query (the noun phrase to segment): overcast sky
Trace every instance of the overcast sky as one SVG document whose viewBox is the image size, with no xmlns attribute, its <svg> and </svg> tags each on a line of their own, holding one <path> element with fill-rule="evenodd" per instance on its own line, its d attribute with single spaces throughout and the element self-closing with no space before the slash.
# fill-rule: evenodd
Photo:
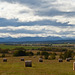
<svg viewBox="0 0 75 75">
<path fill-rule="evenodd" d="M 0 37 L 16 37 L 14 38 L 21 37 L 37 37 L 35 36 L 44 37 L 51 36 L 68 37 L 75 37 L 75 0 L 0 0 Z"/>
</svg>

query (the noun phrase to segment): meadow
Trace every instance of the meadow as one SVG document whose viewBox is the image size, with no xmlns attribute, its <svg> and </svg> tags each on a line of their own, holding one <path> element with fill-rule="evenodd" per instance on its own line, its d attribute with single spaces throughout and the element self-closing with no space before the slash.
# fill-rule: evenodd
<svg viewBox="0 0 75 75">
<path fill-rule="evenodd" d="M 35 56 L 37 57 L 35 59 L 32 55 L 32 57 L 26 56 L 22 56 L 24 57 L 7 57 L 8 61 L 7 62 L 3 62 L 3 58 L 0 58 L 0 75 L 75 75 L 75 71 L 73 71 L 73 64 L 74 60 L 69 61 L 71 62 L 66 62 L 65 60 L 62 62 L 58 62 L 57 58 L 56 60 L 45 60 L 45 58 L 43 62 L 39 62 L 39 60 L 38 62 L 39 56 Z M 32 67 L 25 67 L 25 62 L 20 60 L 22 58 L 24 58 L 26 60 L 32 60 Z"/>
<path fill-rule="evenodd" d="M 3 58 L 1 57 L 2 53 L 0 53 L 0 75 L 75 75 L 75 71 L 73 71 L 73 63 L 75 60 L 74 61 L 75 57 L 74 55 L 74 59 L 69 62 L 68 63 L 65 59 L 63 62 L 58 62 L 58 56 L 57 54 L 56 59 L 52 60 L 47 59 L 43 59 L 43 62 L 39 62 L 39 57 L 41 56 L 35 55 L 36 57 L 34 59 L 34 56 L 21 56 L 15 57 L 10 53 L 6 53 L 4 58 L 7 58 L 7 62 L 3 62 Z M 44 47 L 42 46 L 23 46 L 17 45 L 19 46 L 14 45 L 16 46 L 12 45 L 5 45 L 1 44 L 0 47 L 2 49 L 8 49 L 12 50 L 17 47 L 23 47 L 27 50 L 28 49 L 35 53 L 36 55 L 36 53 L 38 50 L 38 48 Z M 32 67 L 25 67 L 25 61 L 21 61 L 21 58 L 24 58 L 26 60 L 32 60 Z M 60 47 L 59 45 L 60 45 L 60 44 L 55 44 L 53 45 L 55 46 L 59 46 Z M 62 47 L 64 45 L 66 44 L 61 44 Z M 74 47 L 70 47 L 72 49 L 73 48 L 74 51 Z M 68 48 L 67 46 L 66 48 Z M 32 50 L 33 49 L 35 50 Z M 58 55 L 58 52 L 57 53 Z"/>
<path fill-rule="evenodd" d="M 35 49 L 35 50 L 41 47 L 42 46 L 27 46 L 15 45 L 6 45 L 0 44 L 0 48 L 5 49 L 11 49 L 9 50 L 13 49 L 17 47 L 20 48 L 18 47 L 22 47 L 26 49 Z"/>
<path fill-rule="evenodd" d="M 29 45 L 31 46 L 18 45 L 10 45 L 0 44 L 0 48 L 3 49 L 10 49 L 11 50 L 15 48 L 19 48 L 22 47 L 26 49 L 33 50 L 31 49 L 38 50 L 38 48 L 47 47 L 47 48 L 51 47 L 55 47 L 58 48 L 56 47 L 61 48 L 59 47 L 64 48 L 68 48 L 74 50 L 75 50 L 75 44 L 53 44 L 50 46 L 51 45 L 48 46 L 44 44 L 44 46 L 42 45 L 43 46 L 37 45 L 38 46 Z"/>
</svg>

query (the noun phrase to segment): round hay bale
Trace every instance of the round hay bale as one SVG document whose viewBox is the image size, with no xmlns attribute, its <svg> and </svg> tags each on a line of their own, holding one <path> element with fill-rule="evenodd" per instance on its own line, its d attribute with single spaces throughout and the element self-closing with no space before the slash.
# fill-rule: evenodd
<svg viewBox="0 0 75 75">
<path fill-rule="evenodd" d="M 21 61 L 24 61 L 24 58 L 21 58 Z"/>
<path fill-rule="evenodd" d="M 36 56 L 33 56 L 33 58 L 36 58 Z"/>
<path fill-rule="evenodd" d="M 3 62 L 7 62 L 7 58 L 3 58 Z"/>
<path fill-rule="evenodd" d="M 70 57 L 68 58 L 71 60 L 74 58 Z"/>
<path fill-rule="evenodd" d="M 30 60 L 26 60 L 25 63 L 25 67 L 32 67 L 32 61 Z"/>
<path fill-rule="evenodd" d="M 39 58 L 39 62 L 43 62 L 43 59 L 41 58 Z"/>
<path fill-rule="evenodd" d="M 70 62 L 70 59 L 68 58 L 65 59 L 67 60 L 65 61 Z"/>
<path fill-rule="evenodd" d="M 63 59 L 58 59 L 59 62 L 63 62 Z"/>
<path fill-rule="evenodd" d="M 73 62 L 73 70 L 75 70 L 75 62 Z"/>
</svg>

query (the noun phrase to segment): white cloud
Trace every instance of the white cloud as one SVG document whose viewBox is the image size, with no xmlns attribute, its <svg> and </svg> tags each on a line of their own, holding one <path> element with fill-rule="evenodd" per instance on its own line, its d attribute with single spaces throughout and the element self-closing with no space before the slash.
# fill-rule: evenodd
<svg viewBox="0 0 75 75">
<path fill-rule="evenodd" d="M 53 6 L 52 7 L 57 9 L 61 11 L 70 12 L 71 11 L 75 11 L 75 0 L 57 0 L 51 4 L 53 4 Z"/>
<path fill-rule="evenodd" d="M 18 19 L 19 22 L 28 22 L 32 21 L 32 22 L 34 21 L 47 20 L 59 22 L 61 23 L 59 24 L 68 22 L 67 26 L 68 25 L 65 29 L 64 27 L 60 25 L 61 27 L 54 26 L 50 25 L 51 26 L 47 25 L 45 25 L 39 26 L 41 25 L 27 26 L 21 26 L 23 25 L 15 27 L 14 26 L 10 26 L 4 27 L 0 26 L 0 30 L 3 30 L 1 31 L 5 30 L 7 32 L 5 33 L 0 33 L 0 37 L 9 37 L 7 36 L 16 37 L 23 37 L 32 36 L 30 37 L 39 36 L 43 37 L 50 36 L 61 36 L 74 37 L 75 35 L 75 27 L 69 26 L 69 24 L 75 25 L 75 18 L 74 14 L 73 16 L 70 16 L 66 14 L 65 13 L 70 12 L 75 12 L 75 0 L 54 0 L 56 1 L 50 0 L 52 1 L 46 0 L 42 0 L 42 2 L 47 2 L 43 4 L 41 3 L 40 3 L 41 5 L 36 8 L 36 7 L 33 8 L 32 6 L 32 8 L 29 6 L 25 4 L 21 4 L 17 2 L 15 3 L 11 3 L 4 1 L 6 2 L 1 2 L 0 0 L 0 11 L 1 15 L 0 13 L 0 18 L 11 19 Z M 46 15 L 40 16 L 39 14 L 35 15 L 38 11 L 38 13 L 40 12 L 42 13 L 44 11 L 48 11 L 50 10 L 51 12 L 51 9 L 55 9 L 59 11 L 59 13 L 62 12 L 62 14 L 61 16 L 60 14 L 51 16 L 47 16 L 47 12 Z M 28 34 L 24 33 L 15 33 L 15 35 L 12 31 L 17 31 L 15 30 L 19 31 L 22 30 L 26 30 L 40 32 L 38 31 L 42 32 L 44 33 L 33 34 L 27 33 Z M 67 34 L 68 35 L 64 34 L 62 33 L 64 33 L 67 32 L 72 32 Z M 53 13 L 56 14 L 56 13 L 57 12 Z M 64 15 L 63 12 L 65 12 Z M 11 30 L 12 33 L 10 33 Z"/>
<path fill-rule="evenodd" d="M 49 10 L 47 11 L 52 11 L 52 9 L 55 9 L 59 11 L 59 14 L 57 15 L 58 12 L 52 12 L 55 13 L 53 17 L 53 14 L 52 17 L 50 16 L 49 15 L 47 19 L 55 21 L 56 20 L 58 22 L 65 23 L 66 22 L 70 22 L 67 24 L 71 24 L 75 25 L 75 14 L 74 16 L 75 12 L 75 0 L 56 0 L 52 2 L 48 0 L 43 0 L 47 2 L 47 5 L 46 3 L 43 7 L 42 5 L 43 8 L 39 9 L 41 8 L 38 8 L 38 11 L 41 11 L 41 13 L 46 11 Z M 47 14 L 48 13 L 45 13 L 45 17 Z M 62 14 L 63 15 L 60 14 L 61 12 Z M 52 14 L 52 13 L 51 12 L 51 14 Z M 56 14 L 56 15 L 55 16 L 55 14 Z M 44 15 L 43 14 L 43 16 L 44 16 Z"/>
<path fill-rule="evenodd" d="M 68 1 L 62 0 L 57 0 L 52 2 L 47 0 L 42 0 L 45 1 L 49 4 L 46 4 L 42 5 L 42 7 L 45 7 L 43 8 L 42 9 L 40 5 L 40 7 L 36 9 L 37 8 L 33 9 L 35 8 L 31 8 L 25 5 L 18 3 L 17 2 L 13 4 L 13 3 L 4 2 L 0 2 L 0 11 L 1 15 L 0 13 L 0 18 L 13 19 L 18 19 L 18 21 L 23 22 L 35 21 L 47 19 L 50 20 L 57 20 L 57 22 L 66 23 L 64 22 L 69 22 L 69 24 L 75 24 L 75 16 L 71 17 L 68 16 L 67 18 L 65 14 L 56 16 L 51 16 L 53 17 L 49 16 L 43 16 L 35 15 L 35 13 L 40 11 L 43 10 L 47 10 L 45 11 L 52 9 L 56 9 L 60 11 L 68 12 L 71 11 L 71 12 L 75 11 L 75 1 L 69 0 Z M 50 5 L 51 4 L 53 5 Z"/>
<path fill-rule="evenodd" d="M 18 26 L 18 27 L 14 27 L 14 26 L 0 27 L 0 30 L 5 30 L 6 31 L 6 33 L 0 33 L 0 37 L 7 37 L 7 36 L 11 36 L 11 37 L 35 37 L 35 36 L 39 36 L 39 37 L 46 37 L 46 36 L 60 36 L 61 38 L 62 36 L 67 36 L 68 37 L 69 36 L 69 37 L 75 36 L 75 28 L 74 27 L 69 26 L 65 28 L 62 28 L 62 27 L 56 27 L 56 26 L 48 26 L 48 25 L 47 26 L 44 25 L 44 26 L 35 25 L 35 26 Z M 22 30 L 29 30 L 29 32 L 28 33 L 25 33 L 25 32 L 24 33 L 18 33 L 18 31 L 22 31 Z M 35 31 L 38 32 L 38 33 L 34 33 L 34 34 L 31 33 L 33 31 L 35 32 Z M 13 31 L 17 31 L 17 33 L 13 33 Z M 69 32 L 68 34 L 63 34 Z M 43 33 L 39 33 L 39 31 Z M 10 31 L 12 31 L 10 32 Z M 8 32 L 7 31 L 8 31 Z M 12 33 L 11 32 L 12 32 Z"/>
<path fill-rule="evenodd" d="M 17 34 L 5 33 L 0 33 L 0 37 L 10 37 L 14 38 L 23 37 L 37 37 L 35 36 L 41 37 L 54 36 L 60 36 L 61 38 L 61 35 L 53 34 L 44 34 L 46 33 L 40 34 L 41 33 L 37 34 L 27 34 L 21 33 Z"/>
<path fill-rule="evenodd" d="M 18 3 L 12 4 L 13 3 L 4 2 L 0 2 L 0 11 L 1 15 L 0 13 L 0 18 L 13 19 L 17 19 L 21 20 L 21 18 L 23 19 L 27 19 L 25 18 L 28 17 L 31 15 L 33 15 L 33 10 L 26 6 L 24 6 Z M 23 14 L 24 13 L 19 13 L 23 11 L 27 12 Z M 28 14 L 29 14 L 30 15 L 28 15 Z"/>
<path fill-rule="evenodd" d="M 66 35 L 62 34 L 64 35 L 56 34 L 50 34 L 46 33 L 48 34 L 42 33 L 44 34 L 38 33 L 40 34 L 27 34 L 21 33 L 17 34 L 5 33 L 0 33 L 0 37 L 10 37 L 14 38 L 23 37 L 37 37 L 35 36 L 42 37 L 52 36 L 56 36 L 61 37 Z M 68 37 L 75 37 L 75 33 L 73 36 L 73 34 L 69 34 L 65 36 Z"/>
<path fill-rule="evenodd" d="M 0 18 L 13 19 L 18 19 L 18 21 L 23 22 L 35 21 L 40 20 L 47 19 L 49 17 L 41 17 L 37 15 L 35 17 L 34 12 L 34 10 L 25 5 L 24 5 L 17 3 L 14 4 L 6 2 L 0 2 L 0 11 L 1 15 L 0 13 Z"/>
<path fill-rule="evenodd" d="M 45 31 L 43 32 L 48 31 L 54 31 L 58 33 L 59 32 L 65 29 L 66 28 L 63 29 L 59 27 L 53 26 L 43 25 L 45 26 L 36 25 L 34 26 L 17 26 L 19 27 L 10 26 L 4 27 L 0 27 L 0 30 L 5 30 L 12 31 L 21 30 L 25 30 L 38 31 L 36 32 L 41 31 Z"/>
<path fill-rule="evenodd" d="M 56 20 L 56 22 L 59 22 L 64 23 L 68 22 L 68 24 L 70 24 L 75 25 L 75 16 L 70 17 L 72 16 L 68 17 L 67 17 L 64 15 L 62 16 L 55 16 L 50 19 L 52 20 Z"/>
</svg>

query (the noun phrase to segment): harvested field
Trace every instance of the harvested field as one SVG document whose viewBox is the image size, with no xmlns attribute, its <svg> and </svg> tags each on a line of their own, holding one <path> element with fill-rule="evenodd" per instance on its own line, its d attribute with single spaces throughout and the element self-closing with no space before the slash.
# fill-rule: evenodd
<svg viewBox="0 0 75 75">
<path fill-rule="evenodd" d="M 10 57 L 6 58 L 8 59 L 8 62 L 6 63 L 2 61 L 3 59 L 4 58 L 0 58 L 0 75 L 75 75 L 75 71 L 73 71 L 73 64 L 74 60 L 69 61 L 71 62 L 67 62 L 64 60 L 63 62 L 59 63 L 58 60 L 43 60 L 45 61 L 41 63 L 38 61 L 39 57 L 33 58 L 34 57 L 29 57 L 25 56 L 27 57 Z M 32 62 L 32 67 L 25 67 L 25 62 L 21 62 L 20 59 L 23 58 L 26 60 L 32 60 L 33 64 Z"/>
</svg>

